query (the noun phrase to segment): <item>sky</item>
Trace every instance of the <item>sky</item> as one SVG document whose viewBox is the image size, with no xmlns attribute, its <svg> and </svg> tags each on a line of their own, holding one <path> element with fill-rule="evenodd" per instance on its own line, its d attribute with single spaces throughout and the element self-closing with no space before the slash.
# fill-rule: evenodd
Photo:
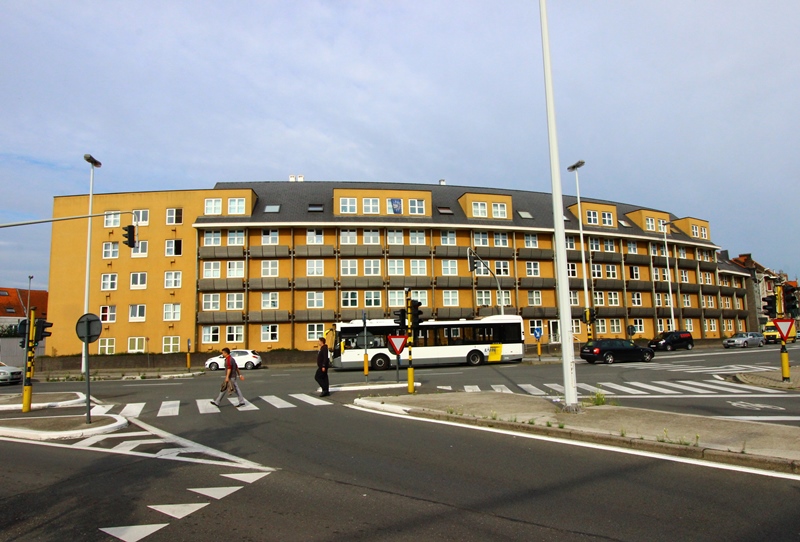
<svg viewBox="0 0 800 542">
<path fill-rule="evenodd" d="M 94 193 L 212 188 L 218 182 L 288 180 L 290 174 L 303 174 L 306 180 L 435 183 L 551 192 L 551 180 L 539 2 L 535 0 L 320 0 L 248 1 L 0 0 L 0 225 L 51 218 L 54 196 L 88 194 L 90 169 L 82 157 L 88 152 L 104 164 L 95 172 Z M 565 168 L 580 159 L 580 196 L 633 204 L 710 221 L 710 239 L 733 256 L 748 252 L 760 263 L 793 279 L 800 273 L 797 214 L 800 197 L 797 168 L 800 73 L 800 3 L 795 0 L 550 0 L 547 5 L 559 163 L 564 194 L 575 194 L 574 177 Z M 48 289 L 51 223 L 0 228 L 0 286 L 26 288 Z M 68 272 L 54 262 L 52 273 Z"/>
</svg>

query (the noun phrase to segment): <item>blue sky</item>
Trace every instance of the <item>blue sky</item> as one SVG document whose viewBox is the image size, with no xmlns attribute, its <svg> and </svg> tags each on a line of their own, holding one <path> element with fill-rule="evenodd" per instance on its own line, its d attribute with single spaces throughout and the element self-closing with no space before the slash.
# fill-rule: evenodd
<svg viewBox="0 0 800 542">
<path fill-rule="evenodd" d="M 539 6 L 536 0 L 256 1 L 4 1 L 0 20 L 0 186 L 0 224 L 50 218 L 54 196 L 88 193 L 89 168 L 82 155 L 89 152 L 104 164 L 95 175 L 95 193 L 212 187 L 216 182 L 286 180 L 290 174 L 305 174 L 306 183 L 321 180 L 437 183 L 551 191 L 544 92 Z M 800 78 L 800 3 L 790 0 L 757 3 L 735 0 L 549 1 L 548 12 L 556 114 L 564 193 L 575 194 L 574 179 L 564 168 L 581 158 L 587 163 L 580 171 L 581 196 L 635 204 L 710 220 L 712 241 L 733 254 L 750 253 L 762 264 L 796 277 L 800 272 L 796 217 L 799 202 L 796 157 Z M 0 229 L 0 286 L 27 288 L 29 274 L 36 289 L 48 288 L 50 224 Z"/>
</svg>

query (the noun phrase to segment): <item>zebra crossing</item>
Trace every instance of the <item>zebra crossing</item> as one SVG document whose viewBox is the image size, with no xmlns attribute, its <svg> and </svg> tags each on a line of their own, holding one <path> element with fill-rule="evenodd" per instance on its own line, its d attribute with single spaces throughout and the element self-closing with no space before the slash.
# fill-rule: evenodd
<svg viewBox="0 0 800 542">
<path fill-rule="evenodd" d="M 700 374 L 730 374 L 760 372 L 770 369 L 770 367 L 762 365 L 756 365 L 738 364 L 718 366 L 699 366 L 686 364 L 672 363 L 660 363 L 652 361 L 647 363 L 641 362 L 627 363 L 614 365 L 614 367 L 625 369 L 637 369 L 654 371 L 681 372 Z"/>
<path fill-rule="evenodd" d="M 238 397 L 227 397 L 228 402 L 239 412 L 256 411 L 269 407 L 280 409 L 295 408 L 301 405 L 317 407 L 334 405 L 332 402 L 323 400 L 308 394 L 289 394 L 289 400 L 273 395 L 259 396 L 258 401 L 252 402 L 246 399 L 244 406 L 238 407 Z M 194 407 L 199 414 L 213 414 L 220 413 L 220 408 L 211 403 L 212 398 L 195 399 L 193 404 L 176 400 L 162 401 L 158 406 L 156 417 L 168 417 L 179 416 L 182 410 Z M 90 411 L 92 415 L 102 415 L 110 413 L 117 413 L 122 416 L 130 418 L 139 418 L 145 410 L 147 403 L 143 402 L 121 404 L 95 404 Z M 112 412 L 120 407 L 119 412 Z"/>
<path fill-rule="evenodd" d="M 577 383 L 578 393 L 585 396 L 601 393 L 607 396 L 650 397 L 658 396 L 667 397 L 712 397 L 765 395 L 786 394 L 786 390 L 778 390 L 718 380 L 705 380 L 701 381 L 689 380 L 663 381 L 633 382 L 627 381 L 623 384 L 612 382 L 598 382 L 594 384 Z M 561 383 L 545 383 L 538 385 L 524 383 L 513 385 L 492 385 L 483 387 L 476 385 L 463 385 L 463 391 L 471 393 L 485 391 L 492 391 L 500 393 L 514 393 L 519 391 L 511 388 L 516 387 L 528 394 L 536 396 L 563 395 L 566 391 Z"/>
</svg>

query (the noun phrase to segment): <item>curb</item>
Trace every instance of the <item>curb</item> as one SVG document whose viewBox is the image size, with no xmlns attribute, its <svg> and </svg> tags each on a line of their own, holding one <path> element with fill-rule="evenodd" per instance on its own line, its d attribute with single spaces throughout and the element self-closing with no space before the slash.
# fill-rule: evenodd
<svg viewBox="0 0 800 542">
<path fill-rule="evenodd" d="M 62 431 L 43 431 L 19 428 L 13 428 L 0 425 L 0 436 L 10 438 L 41 441 L 54 440 L 80 439 L 86 437 L 114 432 L 128 426 L 128 422 L 124 417 L 117 415 L 102 415 L 95 418 L 113 418 L 114 422 L 103 426 L 93 427 L 82 429 Z M 83 418 L 83 416 L 53 416 L 48 418 Z M 28 418 L 9 418 L 4 421 L 21 419 L 28 420 Z"/>
</svg>

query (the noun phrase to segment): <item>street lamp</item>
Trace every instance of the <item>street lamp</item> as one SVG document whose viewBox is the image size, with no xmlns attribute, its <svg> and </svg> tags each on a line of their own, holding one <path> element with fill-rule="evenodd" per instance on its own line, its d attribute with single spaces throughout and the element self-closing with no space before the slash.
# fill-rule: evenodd
<svg viewBox="0 0 800 542">
<path fill-rule="evenodd" d="M 584 313 L 588 330 L 587 336 L 590 341 L 592 338 L 592 329 L 588 314 L 591 307 L 589 298 L 588 287 L 588 271 L 586 267 L 584 238 L 582 225 L 583 219 L 580 195 L 579 180 L 578 169 L 586 163 L 582 160 L 580 160 L 567 168 L 567 171 L 575 173 L 576 185 L 577 203 L 579 223 L 579 237 L 580 241 L 584 297 L 585 311 Z"/>
<path fill-rule="evenodd" d="M 88 225 L 87 236 L 86 259 L 85 281 L 84 304 L 84 314 L 89 313 L 90 270 L 91 250 L 92 223 L 93 203 L 93 192 L 94 172 L 95 168 L 99 168 L 102 164 L 90 154 L 85 154 L 84 159 L 91 165 L 89 194 L 88 199 Z M 88 342 L 84 342 L 82 353 L 82 371 L 87 373 L 88 357 Z M 87 383 L 88 381 L 88 372 L 87 374 Z"/>
<path fill-rule="evenodd" d="M 671 272 L 669 260 L 669 250 L 667 242 L 667 228 L 672 223 L 668 221 L 663 223 L 664 242 L 666 262 L 667 271 L 668 289 L 671 319 L 671 331 L 676 331 L 674 308 L 674 301 L 672 297 L 671 278 Z"/>
</svg>

